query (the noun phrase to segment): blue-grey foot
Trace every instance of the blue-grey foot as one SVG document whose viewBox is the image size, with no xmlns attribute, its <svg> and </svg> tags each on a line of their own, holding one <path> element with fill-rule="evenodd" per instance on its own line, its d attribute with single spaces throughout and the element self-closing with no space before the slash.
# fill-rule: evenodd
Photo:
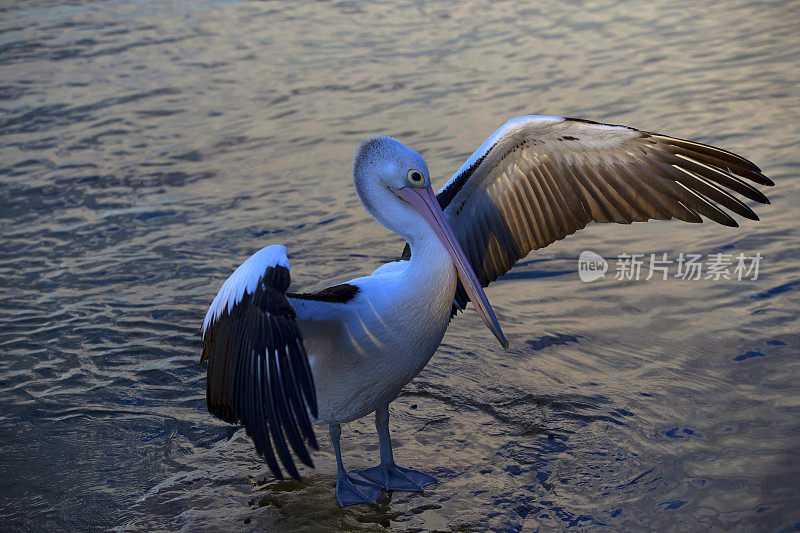
<svg viewBox="0 0 800 533">
<path fill-rule="evenodd" d="M 338 477 L 335 491 L 338 502 L 342 507 L 361 503 L 376 503 L 382 489 L 380 485 L 362 477 L 357 473 L 349 471 L 346 475 Z"/>
<path fill-rule="evenodd" d="M 388 467 L 381 465 L 363 470 L 359 472 L 364 477 L 378 484 L 387 490 L 400 491 L 422 491 L 424 486 L 438 482 L 435 477 L 418 471 L 393 465 Z"/>
</svg>

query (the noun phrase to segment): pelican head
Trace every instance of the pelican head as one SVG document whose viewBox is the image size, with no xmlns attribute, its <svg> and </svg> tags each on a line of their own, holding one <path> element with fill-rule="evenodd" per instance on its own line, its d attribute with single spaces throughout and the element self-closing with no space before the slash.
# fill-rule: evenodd
<svg viewBox="0 0 800 533">
<path fill-rule="evenodd" d="M 366 138 L 359 144 L 354 158 L 353 171 L 354 186 L 361 202 L 368 213 L 387 229 L 399 234 L 411 243 L 429 233 L 427 224 L 420 224 L 420 214 L 396 192 L 410 186 L 419 187 L 430 187 L 429 171 L 423 158 L 417 152 L 391 137 L 383 135 Z"/>
<path fill-rule="evenodd" d="M 503 333 L 478 279 L 451 228 L 431 186 L 429 172 L 425 161 L 417 152 L 391 137 L 381 135 L 366 139 L 357 147 L 353 167 L 353 177 L 355 189 L 362 204 L 372 217 L 386 228 L 403 236 L 413 246 L 424 239 L 437 238 L 449 254 L 455 266 L 459 277 L 472 303 L 488 328 L 495 336 L 504 348 L 508 348 L 508 342 Z"/>
</svg>

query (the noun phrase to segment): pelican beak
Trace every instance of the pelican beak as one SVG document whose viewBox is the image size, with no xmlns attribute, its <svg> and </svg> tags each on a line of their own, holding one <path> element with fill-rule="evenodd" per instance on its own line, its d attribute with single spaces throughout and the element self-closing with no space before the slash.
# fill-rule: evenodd
<svg viewBox="0 0 800 533">
<path fill-rule="evenodd" d="M 389 187 L 394 193 L 414 207 L 423 217 L 431 227 L 445 247 L 452 259 L 456 267 L 458 275 L 471 301 L 487 327 L 495 336 L 505 350 L 509 344 L 501 329 L 496 317 L 476 275 L 451 229 L 439 204 L 435 194 L 431 187 L 420 188 L 407 186 L 399 189 Z"/>
</svg>

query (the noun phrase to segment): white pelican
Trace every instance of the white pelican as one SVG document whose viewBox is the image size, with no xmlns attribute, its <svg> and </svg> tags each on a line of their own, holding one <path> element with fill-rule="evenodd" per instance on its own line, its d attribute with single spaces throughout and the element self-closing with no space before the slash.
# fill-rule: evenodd
<svg viewBox="0 0 800 533">
<path fill-rule="evenodd" d="M 274 475 L 282 478 L 278 459 L 291 477 L 300 478 L 289 449 L 306 465 L 313 466 L 306 445 L 318 448 L 311 424 L 328 424 L 337 462 L 336 497 L 341 506 L 376 501 L 381 489 L 417 491 L 437 480 L 426 474 L 395 465 L 388 428 L 389 404 L 421 370 L 438 348 L 452 316 L 470 300 L 490 330 L 505 348 L 509 345 L 482 289 L 535 249 L 542 248 L 594 222 L 626 223 L 675 218 L 689 222 L 702 222 L 701 215 L 729 227 L 738 225 L 724 209 L 753 220 L 759 220 L 752 210 L 728 191 L 765 204 L 768 199 L 748 182 L 773 185 L 754 164 L 733 153 L 706 145 L 626 127 L 552 116 L 520 116 L 505 123 L 480 146 L 436 195 L 433 191 L 427 164 L 418 153 L 387 135 L 363 139 L 354 156 L 353 182 L 361 203 L 373 218 L 408 241 L 403 260 L 387 263 L 369 275 L 310 294 L 287 293 L 291 277 L 285 247 L 277 244 L 261 249 L 243 263 L 222 285 L 204 319 L 202 361 L 207 361 L 207 405 L 210 412 L 228 423 L 242 423 Z M 346 471 L 339 447 L 340 425 L 374 412 L 379 441 L 380 465 L 358 472 Z"/>
</svg>

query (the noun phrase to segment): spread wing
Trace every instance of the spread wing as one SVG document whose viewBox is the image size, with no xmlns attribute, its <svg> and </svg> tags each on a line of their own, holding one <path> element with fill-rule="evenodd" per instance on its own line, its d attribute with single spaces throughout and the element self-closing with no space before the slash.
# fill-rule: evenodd
<svg viewBox="0 0 800 533">
<path fill-rule="evenodd" d="M 503 125 L 475 152 L 437 194 L 439 202 L 473 268 L 484 286 L 501 276 L 531 251 L 548 245 L 584 227 L 591 221 L 620 223 L 675 218 L 689 222 L 702 222 L 701 215 L 729 227 L 738 225 L 727 211 L 758 221 L 754 212 L 732 193 L 763 203 L 769 203 L 766 197 L 750 183 L 774 185 L 753 163 L 733 153 L 707 145 L 625 127 L 559 117 L 530 115 L 514 118 Z M 468 300 L 460 284 L 456 294 L 456 305 L 462 309 Z"/>
<path fill-rule="evenodd" d="M 317 403 L 313 379 L 294 310 L 284 295 L 290 283 L 289 265 L 284 245 L 273 245 L 260 250 L 248 259 L 228 278 L 211 304 L 203 324 L 203 348 L 201 361 L 208 361 L 207 378 L 207 407 L 212 414 L 229 423 L 242 423 L 275 477 L 284 478 L 275 455 L 293 478 L 300 479 L 289 448 L 308 466 L 314 467 L 304 441 L 317 450 L 317 444 L 308 414 L 317 417 Z"/>
</svg>

